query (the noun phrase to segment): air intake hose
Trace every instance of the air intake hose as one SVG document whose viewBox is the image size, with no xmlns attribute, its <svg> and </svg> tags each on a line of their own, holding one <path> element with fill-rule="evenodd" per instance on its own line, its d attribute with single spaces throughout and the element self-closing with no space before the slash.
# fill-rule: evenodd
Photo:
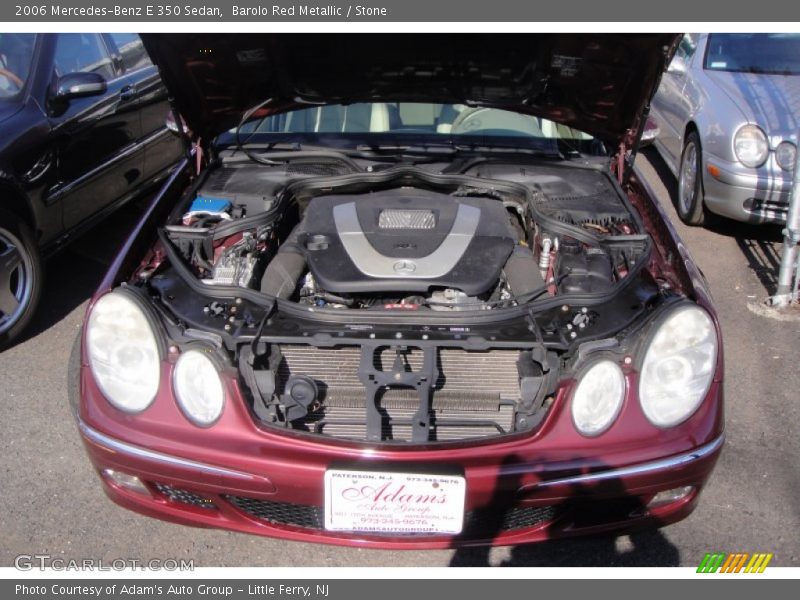
<svg viewBox="0 0 800 600">
<path fill-rule="evenodd" d="M 302 232 L 300 224 L 297 224 L 266 268 L 261 280 L 261 292 L 283 299 L 289 299 L 297 288 L 298 282 L 306 267 L 306 262 L 302 246 L 299 242 L 299 238 Z"/>
<path fill-rule="evenodd" d="M 512 292 L 515 297 L 523 297 L 528 294 L 542 288 L 545 284 L 532 252 L 528 247 L 519 245 L 514 248 L 504 267 L 504 270 L 508 284 Z"/>
</svg>

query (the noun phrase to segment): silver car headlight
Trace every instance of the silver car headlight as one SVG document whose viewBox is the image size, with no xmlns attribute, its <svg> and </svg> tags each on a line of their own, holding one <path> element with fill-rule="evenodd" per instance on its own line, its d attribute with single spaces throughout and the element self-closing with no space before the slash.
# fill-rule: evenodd
<svg viewBox="0 0 800 600">
<path fill-rule="evenodd" d="M 601 360 L 593 365 L 581 376 L 572 398 L 572 416 L 575 427 L 582 434 L 588 436 L 594 436 L 604 432 L 610 427 L 618 415 L 623 403 L 625 392 L 625 378 L 619 366 L 610 360 Z"/>
<path fill-rule="evenodd" d="M 651 423 L 661 428 L 674 426 L 684 421 L 696 411 L 709 389 L 715 372 L 718 348 L 716 329 L 712 320 L 706 311 L 694 305 L 682 305 L 671 312 L 660 324 L 647 349 L 640 374 L 639 395 L 642 410 Z"/>
<path fill-rule="evenodd" d="M 776 163 L 783 169 L 789 171 L 793 170 L 795 165 L 797 148 L 793 143 L 786 141 L 782 141 L 777 147 L 775 151 Z"/>
<path fill-rule="evenodd" d="M 224 401 L 224 388 L 216 364 L 205 352 L 199 350 L 191 349 L 181 354 L 175 366 L 173 374 L 173 388 L 179 406 L 186 417 L 196 425 L 203 427 L 207 427 L 215 423 L 222 413 Z"/>
<path fill-rule="evenodd" d="M 90 367 L 95 380 L 106 399 L 118 409 L 128 413 L 138 413 L 146 409 L 153 401 L 159 388 L 161 355 L 160 346 L 152 325 L 142 306 L 132 293 L 118 289 L 101 297 L 95 304 L 89 317 L 86 332 L 86 345 Z"/>
<path fill-rule="evenodd" d="M 766 135 L 758 126 L 752 124 L 748 124 L 741 127 L 734 136 L 734 150 L 737 158 L 745 167 L 755 168 L 761 166 L 767 159 L 769 152 L 769 144 Z"/>
</svg>

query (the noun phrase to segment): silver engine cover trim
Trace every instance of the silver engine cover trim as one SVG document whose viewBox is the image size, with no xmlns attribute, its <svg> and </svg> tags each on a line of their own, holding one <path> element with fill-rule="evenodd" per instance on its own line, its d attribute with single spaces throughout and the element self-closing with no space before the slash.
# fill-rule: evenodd
<svg viewBox="0 0 800 600">
<path fill-rule="evenodd" d="M 436 220 L 434 212 L 428 209 L 385 209 L 380 212 L 378 226 L 381 229 L 435 229 L 436 225 Z"/>
<path fill-rule="evenodd" d="M 449 273 L 461 259 L 474 236 L 480 221 L 481 212 L 479 208 L 463 204 L 459 205 L 451 231 L 437 249 L 427 256 L 418 258 L 391 257 L 383 255 L 374 248 L 364 233 L 359 222 L 355 202 L 336 205 L 333 209 L 333 216 L 337 232 L 347 253 L 354 264 L 363 274 L 374 278 L 418 279 L 439 278 Z"/>
</svg>

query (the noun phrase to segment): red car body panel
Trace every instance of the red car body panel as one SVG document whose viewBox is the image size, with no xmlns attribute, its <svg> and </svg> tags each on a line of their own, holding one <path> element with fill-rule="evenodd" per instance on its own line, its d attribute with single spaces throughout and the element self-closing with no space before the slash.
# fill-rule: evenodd
<svg viewBox="0 0 800 600">
<path fill-rule="evenodd" d="M 688 516 L 718 457 L 721 444 L 702 458 L 653 473 L 634 474 L 586 484 L 547 484 L 562 478 L 601 473 L 684 454 L 722 439 L 721 384 L 714 383 L 700 409 L 684 424 L 668 431 L 656 430 L 641 414 L 635 392 L 628 395 L 621 415 L 604 440 L 582 438 L 573 428 L 568 409 L 569 390 L 562 390 L 544 425 L 533 436 L 443 449 L 419 448 L 378 449 L 352 444 L 336 444 L 260 429 L 254 424 L 235 381 L 229 378 L 227 405 L 223 417 L 211 430 L 199 431 L 182 416 L 169 390 L 162 390 L 146 414 L 133 417 L 119 414 L 104 400 L 87 366 L 81 366 L 82 405 L 80 418 L 83 426 L 135 447 L 236 472 L 211 473 L 192 466 L 177 466 L 111 449 L 84 431 L 84 441 L 95 468 L 123 471 L 144 480 L 189 490 L 213 501 L 219 509 L 214 511 L 172 501 L 156 493 L 144 495 L 122 488 L 103 478 L 106 491 L 113 501 L 141 513 L 184 524 L 218 527 L 297 540 L 387 548 L 439 548 L 488 543 L 513 544 L 604 531 L 627 531 L 634 527 L 667 524 Z M 373 468 L 402 462 L 412 471 L 424 465 L 454 466 L 463 469 L 468 489 L 466 511 L 503 506 L 563 506 L 563 513 L 555 520 L 528 529 L 475 538 L 452 536 L 376 536 L 319 531 L 268 523 L 243 513 L 221 497 L 229 494 L 301 505 L 322 506 L 324 473 L 331 465 L 343 462 Z M 582 518 L 583 525 L 575 522 L 575 513 L 583 502 L 589 507 L 601 500 L 635 500 L 643 506 L 658 491 L 693 485 L 698 490 L 685 499 L 650 513 L 623 516 L 616 520 Z M 165 363 L 161 380 L 169 382 L 172 365 Z M 635 390 L 636 374 L 632 372 L 627 379 L 631 390 Z"/>
</svg>

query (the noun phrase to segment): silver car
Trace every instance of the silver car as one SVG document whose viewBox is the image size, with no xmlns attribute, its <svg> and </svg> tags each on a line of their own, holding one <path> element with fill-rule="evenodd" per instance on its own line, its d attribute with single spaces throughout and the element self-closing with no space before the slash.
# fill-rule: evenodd
<svg viewBox="0 0 800 600">
<path fill-rule="evenodd" d="M 771 34 L 686 34 L 662 81 L 652 104 L 651 114 L 659 132 L 654 145 L 678 179 L 678 213 L 686 224 L 701 225 L 709 211 L 735 220 L 754 223 L 784 223 L 786 218 L 800 124 L 800 34 L 775 33 Z"/>
</svg>

